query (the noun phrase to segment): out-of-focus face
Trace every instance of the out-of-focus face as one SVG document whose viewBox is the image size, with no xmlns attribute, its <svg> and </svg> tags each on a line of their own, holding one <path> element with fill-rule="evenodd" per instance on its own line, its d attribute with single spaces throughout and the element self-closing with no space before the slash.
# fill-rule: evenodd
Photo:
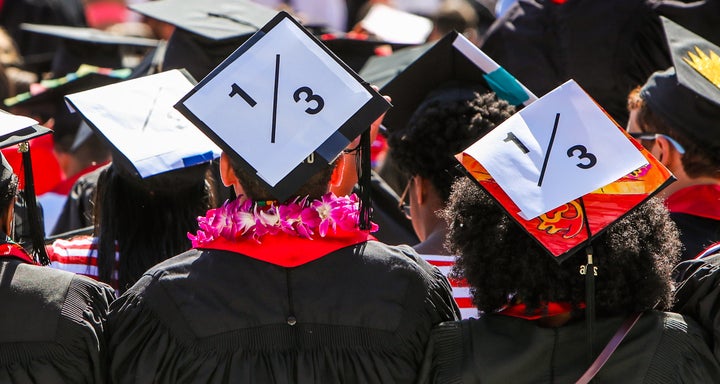
<svg viewBox="0 0 720 384">
<path fill-rule="evenodd" d="M 646 133 L 641 127 L 638 121 L 638 117 L 639 109 L 631 109 L 629 112 L 629 117 L 628 121 L 627 128 L 628 133 L 633 134 L 641 134 Z M 655 145 L 655 140 L 645 140 L 639 139 L 638 141 L 649 151 L 655 156 L 657 157 L 658 153 L 653 152 Z"/>
</svg>

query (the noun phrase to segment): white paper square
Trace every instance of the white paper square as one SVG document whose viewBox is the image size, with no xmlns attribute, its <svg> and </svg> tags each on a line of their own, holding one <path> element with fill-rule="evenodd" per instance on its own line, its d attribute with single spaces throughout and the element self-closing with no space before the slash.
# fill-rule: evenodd
<svg viewBox="0 0 720 384">
<path fill-rule="evenodd" d="M 521 210 L 521 216 L 530 219 L 611 183 L 646 164 L 647 160 L 595 103 L 573 80 L 567 82 L 513 116 L 470 147 L 465 152 L 482 164 L 493 178 Z M 542 171 L 557 114 L 559 115 L 556 133 L 544 173 Z M 539 187 L 541 173 L 543 181 Z M 523 146 L 529 151 L 524 154 Z"/>
<path fill-rule="evenodd" d="M 324 142 L 354 114 L 372 98 L 371 94 L 351 75 L 290 20 L 284 19 L 241 55 L 223 69 L 183 102 L 187 109 L 213 131 L 255 169 L 260 177 L 273 187 Z M 253 102 L 247 101 L 236 92 L 231 96 L 234 84 L 241 89 Z M 275 143 L 271 142 L 274 109 L 275 113 Z M 321 110 L 319 102 L 305 99 L 318 96 L 323 100 Z M 277 95 L 275 92 L 277 68 Z M 303 87 L 307 87 L 304 92 L 299 92 Z M 296 92 L 300 98 L 295 101 Z M 314 114 L 305 111 L 316 110 Z"/>
<path fill-rule="evenodd" d="M 31 118 L 23 116 L 15 115 L 8 113 L 0 113 L 0 136 L 4 136 L 15 132 L 28 127 L 38 124 L 38 122 Z"/>
<path fill-rule="evenodd" d="M 141 176 L 145 177 L 185 167 L 184 159 L 212 152 L 214 157 L 219 157 L 221 150 L 210 139 L 173 107 L 177 102 L 193 88 L 193 84 L 178 69 L 93 89 L 65 96 L 74 108 L 78 110 L 120 151 L 132 162 Z"/>
</svg>

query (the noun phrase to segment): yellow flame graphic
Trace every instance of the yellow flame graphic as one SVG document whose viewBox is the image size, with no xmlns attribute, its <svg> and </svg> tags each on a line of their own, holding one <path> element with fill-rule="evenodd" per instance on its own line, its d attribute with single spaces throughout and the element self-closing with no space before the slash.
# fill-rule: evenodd
<svg viewBox="0 0 720 384">
<path fill-rule="evenodd" d="M 688 53 L 689 58 L 683 57 L 683 60 L 717 87 L 720 88 L 720 57 L 714 52 L 710 50 L 708 55 L 696 46 L 695 49 L 697 55 L 690 51 Z"/>
</svg>

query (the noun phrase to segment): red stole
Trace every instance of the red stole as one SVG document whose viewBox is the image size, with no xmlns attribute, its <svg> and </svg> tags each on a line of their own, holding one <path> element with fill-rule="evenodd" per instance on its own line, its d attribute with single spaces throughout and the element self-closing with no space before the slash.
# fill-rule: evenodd
<svg viewBox="0 0 720 384">
<path fill-rule="evenodd" d="M 323 238 L 308 239 L 290 235 L 282 232 L 274 235 L 267 235 L 260 238 L 261 244 L 250 238 L 243 237 L 232 241 L 220 237 L 207 244 L 203 244 L 199 249 L 223 250 L 238 253 L 262 261 L 283 267 L 290 268 L 299 266 L 318 259 L 339 249 L 376 239 L 366 231 L 344 231 L 338 228 L 334 233 L 329 233 Z"/>
<path fill-rule="evenodd" d="M 20 245 L 13 243 L 5 242 L 7 243 L 0 244 L 0 258 L 15 258 L 29 264 L 38 265 L 32 257 Z"/>
</svg>

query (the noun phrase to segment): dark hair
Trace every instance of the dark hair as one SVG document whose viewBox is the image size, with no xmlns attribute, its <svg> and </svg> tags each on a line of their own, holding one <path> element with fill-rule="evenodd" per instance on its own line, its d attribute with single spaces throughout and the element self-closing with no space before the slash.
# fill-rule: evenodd
<svg viewBox="0 0 720 384">
<path fill-rule="evenodd" d="M 515 111 L 515 107 L 503 100 L 498 100 L 494 92 L 477 93 L 465 100 L 438 100 L 430 102 L 416 111 L 406 129 L 392 132 L 388 138 L 389 154 L 395 162 L 400 170 L 410 176 L 418 175 L 431 181 L 444 202 L 449 198 L 452 183 L 456 177 L 455 173 L 448 172 L 455 164 L 452 156 L 466 148 L 497 125 L 511 116 Z"/>
<path fill-rule="evenodd" d="M 18 193 L 19 179 L 17 175 L 13 173 L 9 177 L 4 180 L 0 181 L 0 211 L 2 214 L 0 217 L 4 222 L 6 214 L 11 204 L 14 204 L 14 200 Z M 5 234 L 12 237 L 16 234 L 10 233 Z M 11 232 L 11 228 L 5 229 L 9 232 Z"/>
<path fill-rule="evenodd" d="M 579 268 L 586 263 L 586 258 L 576 253 L 560 264 L 505 212 L 493 198 L 468 178 L 463 178 L 454 184 L 451 199 L 443 214 L 449 225 L 446 246 L 459 257 L 453 271 L 454 277 L 465 277 L 470 285 L 474 303 L 481 311 L 494 312 L 508 304 L 508 297 L 515 294 L 531 310 L 541 309 L 544 302 L 569 302 L 576 306 L 585 300 L 585 278 L 579 274 Z M 625 217 L 613 223 L 601 234 L 593 240 L 594 261 L 599 270 L 596 279 L 596 307 L 599 317 L 648 310 L 659 304 L 658 309 L 669 308 L 671 304 L 671 271 L 678 258 L 681 247 L 678 232 L 661 200 L 653 198 L 643 203 Z"/>
<path fill-rule="evenodd" d="M 682 165 L 685 172 L 688 176 L 694 178 L 707 176 L 716 178 L 720 176 L 720 147 L 714 146 L 707 141 L 700 141 L 687 136 L 677 129 L 675 129 L 662 118 L 652 111 L 651 107 L 646 102 L 642 101 L 634 106 L 639 109 L 637 116 L 637 120 L 639 127 L 643 132 L 652 133 L 660 133 L 670 136 L 683 146 L 685 152 L 681 159 Z"/>
<path fill-rule="evenodd" d="M 3 213 L 14 201 L 14 199 L 17 195 L 18 191 L 19 179 L 17 175 L 13 173 L 10 177 L 5 180 L 0 181 L 0 209 Z"/>
<path fill-rule="evenodd" d="M 259 179 L 257 175 L 248 171 L 234 160 L 230 156 L 230 165 L 238 178 L 246 196 L 250 199 L 256 201 L 271 200 L 275 199 L 265 184 Z M 314 175 L 293 194 L 293 198 L 297 196 L 303 197 L 308 196 L 312 199 L 318 199 L 328 191 L 328 187 L 336 162 L 333 162 L 325 168 Z"/>
<path fill-rule="evenodd" d="M 207 164 L 199 165 L 143 179 L 126 174 L 114 163 L 100 173 L 95 200 L 95 232 L 99 238 L 98 261 L 98 273 L 101 280 L 110 283 L 114 271 L 118 273 L 118 287 L 121 292 L 134 283 L 147 269 L 164 260 L 189 249 L 191 245 L 186 234 L 197 229 L 197 217 L 205 214 L 207 210 L 216 205 L 209 184 L 205 181 L 209 173 Z M 119 260 L 116 264 L 115 255 L 116 245 L 119 252 Z"/>
</svg>

